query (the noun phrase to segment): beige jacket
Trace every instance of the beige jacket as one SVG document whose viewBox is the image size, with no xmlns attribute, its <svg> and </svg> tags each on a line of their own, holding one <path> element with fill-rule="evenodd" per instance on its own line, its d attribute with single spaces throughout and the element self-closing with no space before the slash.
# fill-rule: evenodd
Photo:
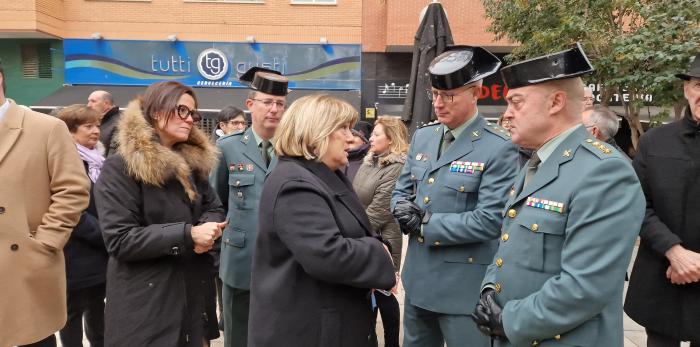
<svg viewBox="0 0 700 347">
<path fill-rule="evenodd" d="M 65 124 L 57 119 L 19 106 L 10 100 L 10 107 L 0 124 L 0 346 L 24 345 L 43 339 L 63 327 L 66 320 L 66 280 L 62 248 L 67 241 L 82 212 L 88 205 L 90 184 L 74 143 Z"/>
</svg>

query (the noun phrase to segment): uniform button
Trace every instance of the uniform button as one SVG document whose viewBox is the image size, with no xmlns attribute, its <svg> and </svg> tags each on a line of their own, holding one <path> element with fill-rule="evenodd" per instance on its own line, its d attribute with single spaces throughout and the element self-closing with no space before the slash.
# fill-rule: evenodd
<svg viewBox="0 0 700 347">
<path fill-rule="evenodd" d="M 537 225 L 536 223 L 531 225 L 531 229 L 533 232 L 537 232 L 539 229 L 538 223 Z"/>
<path fill-rule="evenodd" d="M 235 184 L 236 186 L 240 186 L 240 182 L 238 179 Z"/>
<path fill-rule="evenodd" d="M 504 242 L 508 241 L 509 237 L 509 234 L 508 233 L 504 233 L 501 238 L 503 242 Z"/>
<path fill-rule="evenodd" d="M 5 207 L 1 206 L 0 207 L 0 214 L 3 214 L 5 211 Z"/>
<path fill-rule="evenodd" d="M 464 192 L 465 190 L 464 186 L 460 186 L 458 190 L 460 192 Z"/>
<path fill-rule="evenodd" d="M 224 241 L 224 244 L 229 244 L 230 243 L 230 239 L 228 238 L 227 237 Z"/>
<path fill-rule="evenodd" d="M 428 204 L 430 202 L 430 198 L 428 197 L 424 197 L 423 202 L 425 203 L 423 204 Z"/>
<path fill-rule="evenodd" d="M 495 261 L 495 262 L 498 267 L 502 267 L 503 263 L 503 260 L 501 258 L 497 258 Z"/>
<path fill-rule="evenodd" d="M 415 180 L 416 178 L 416 176 L 415 175 L 411 175 L 411 180 Z"/>
<path fill-rule="evenodd" d="M 435 241 L 434 244 L 436 246 L 440 246 L 441 245 L 440 241 Z"/>
<path fill-rule="evenodd" d="M 418 237 L 417 239 L 419 243 L 424 243 L 424 238 L 422 236 L 418 236 Z"/>
<path fill-rule="evenodd" d="M 535 340 L 533 340 L 532 345 L 532 346 L 536 346 L 539 345 L 539 341 Z"/>
<path fill-rule="evenodd" d="M 502 289 L 502 285 L 500 283 L 496 283 L 495 285 L 495 289 L 497 293 L 500 293 Z"/>
<path fill-rule="evenodd" d="M 560 341 L 561 337 L 560 335 L 556 335 L 555 337 L 554 335 L 554 339 L 558 341 L 559 339 Z"/>
<path fill-rule="evenodd" d="M 474 263 L 474 258 L 473 257 L 469 257 L 468 260 L 469 263 Z"/>
<path fill-rule="evenodd" d="M 13 251 L 17 251 L 19 247 L 17 244 L 12 244 L 10 247 L 11 250 Z"/>
<path fill-rule="evenodd" d="M 587 143 L 591 143 L 594 141 L 591 139 L 587 139 L 586 141 Z"/>
<path fill-rule="evenodd" d="M 435 181 L 436 180 L 432 177 L 431 176 L 428 180 L 428 181 L 429 184 L 433 184 Z"/>
<path fill-rule="evenodd" d="M 510 209 L 507 213 L 509 218 L 514 218 L 518 215 L 517 214 L 516 210 L 512 209 Z"/>
</svg>

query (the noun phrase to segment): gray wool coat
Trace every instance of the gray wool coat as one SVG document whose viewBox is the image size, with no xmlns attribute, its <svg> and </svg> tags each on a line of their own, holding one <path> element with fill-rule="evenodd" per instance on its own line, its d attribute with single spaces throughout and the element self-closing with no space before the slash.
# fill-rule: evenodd
<svg viewBox="0 0 700 347">
<path fill-rule="evenodd" d="M 353 187 L 368 216 L 372 229 L 391 245 L 392 258 L 395 270 L 399 271 L 401 262 L 402 244 L 402 235 L 398 224 L 390 211 L 390 205 L 391 195 L 406 158 L 406 154 L 396 154 L 392 153 L 381 156 L 376 156 L 370 151 L 365 157 L 353 181 Z"/>
</svg>

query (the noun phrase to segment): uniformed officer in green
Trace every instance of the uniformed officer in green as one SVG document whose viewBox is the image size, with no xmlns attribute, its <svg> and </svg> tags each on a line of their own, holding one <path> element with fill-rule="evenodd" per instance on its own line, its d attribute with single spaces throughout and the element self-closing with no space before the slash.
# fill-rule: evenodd
<svg viewBox="0 0 700 347">
<path fill-rule="evenodd" d="M 638 180 L 628 160 L 611 146 L 592 137 L 581 123 L 583 85 L 579 76 L 592 72 L 593 68 L 579 45 L 569 50 L 511 65 L 501 71 L 508 90 L 507 97 L 508 107 L 504 115 L 511 125 L 510 131 L 515 144 L 534 150 L 533 155 L 516 179 L 503 213 L 504 218 L 498 251 L 485 276 L 482 294 L 474 312 L 474 319 L 481 330 L 496 339 L 496 346 L 580 346 L 623 347 L 622 299 L 624 276 L 645 212 L 645 200 Z"/>
<path fill-rule="evenodd" d="M 392 196 L 392 210 L 402 230 L 410 235 L 408 248 L 402 274 L 403 285 L 406 292 L 404 310 L 404 347 L 415 347 L 462 346 L 478 347 L 487 346 L 489 340 L 478 331 L 468 316 L 478 299 L 484 273 L 496 250 L 501 221 L 500 214 L 518 168 L 518 153 L 506 130 L 487 121 L 478 112 L 477 105 L 483 78 L 496 73 L 502 63 L 494 56 L 481 47 L 455 46 L 434 59 L 429 68 L 432 88 L 426 92 L 432 101 L 438 122 L 419 128 L 413 136 L 407 161 L 398 180 Z"/>
<path fill-rule="evenodd" d="M 221 152 L 218 165 L 211 175 L 210 181 L 227 211 L 228 225 L 224 231 L 222 238 L 219 275 L 223 283 L 222 297 L 224 313 L 224 342 L 226 347 L 245 347 L 247 343 L 248 313 L 249 309 L 252 253 L 256 243 L 258 228 L 258 209 L 260 196 L 265 179 L 276 163 L 271 140 L 284 112 L 286 99 L 288 92 L 288 80 L 277 71 L 254 67 L 240 77 L 241 82 L 248 83 L 251 90 L 246 101 L 246 106 L 251 114 L 252 126 L 245 131 L 232 134 L 218 139 L 217 146 Z"/>
</svg>

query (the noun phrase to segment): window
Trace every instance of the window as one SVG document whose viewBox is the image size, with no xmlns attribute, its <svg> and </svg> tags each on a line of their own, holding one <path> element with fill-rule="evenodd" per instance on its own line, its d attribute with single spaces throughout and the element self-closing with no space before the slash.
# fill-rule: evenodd
<svg viewBox="0 0 700 347">
<path fill-rule="evenodd" d="M 53 73 L 50 44 L 46 43 L 41 44 L 27 44 L 21 45 L 21 51 L 22 73 L 24 78 L 53 78 Z"/>
<path fill-rule="evenodd" d="M 335 5 L 337 2 L 337 0 L 291 0 L 291 4 L 304 4 L 323 5 Z"/>
</svg>

